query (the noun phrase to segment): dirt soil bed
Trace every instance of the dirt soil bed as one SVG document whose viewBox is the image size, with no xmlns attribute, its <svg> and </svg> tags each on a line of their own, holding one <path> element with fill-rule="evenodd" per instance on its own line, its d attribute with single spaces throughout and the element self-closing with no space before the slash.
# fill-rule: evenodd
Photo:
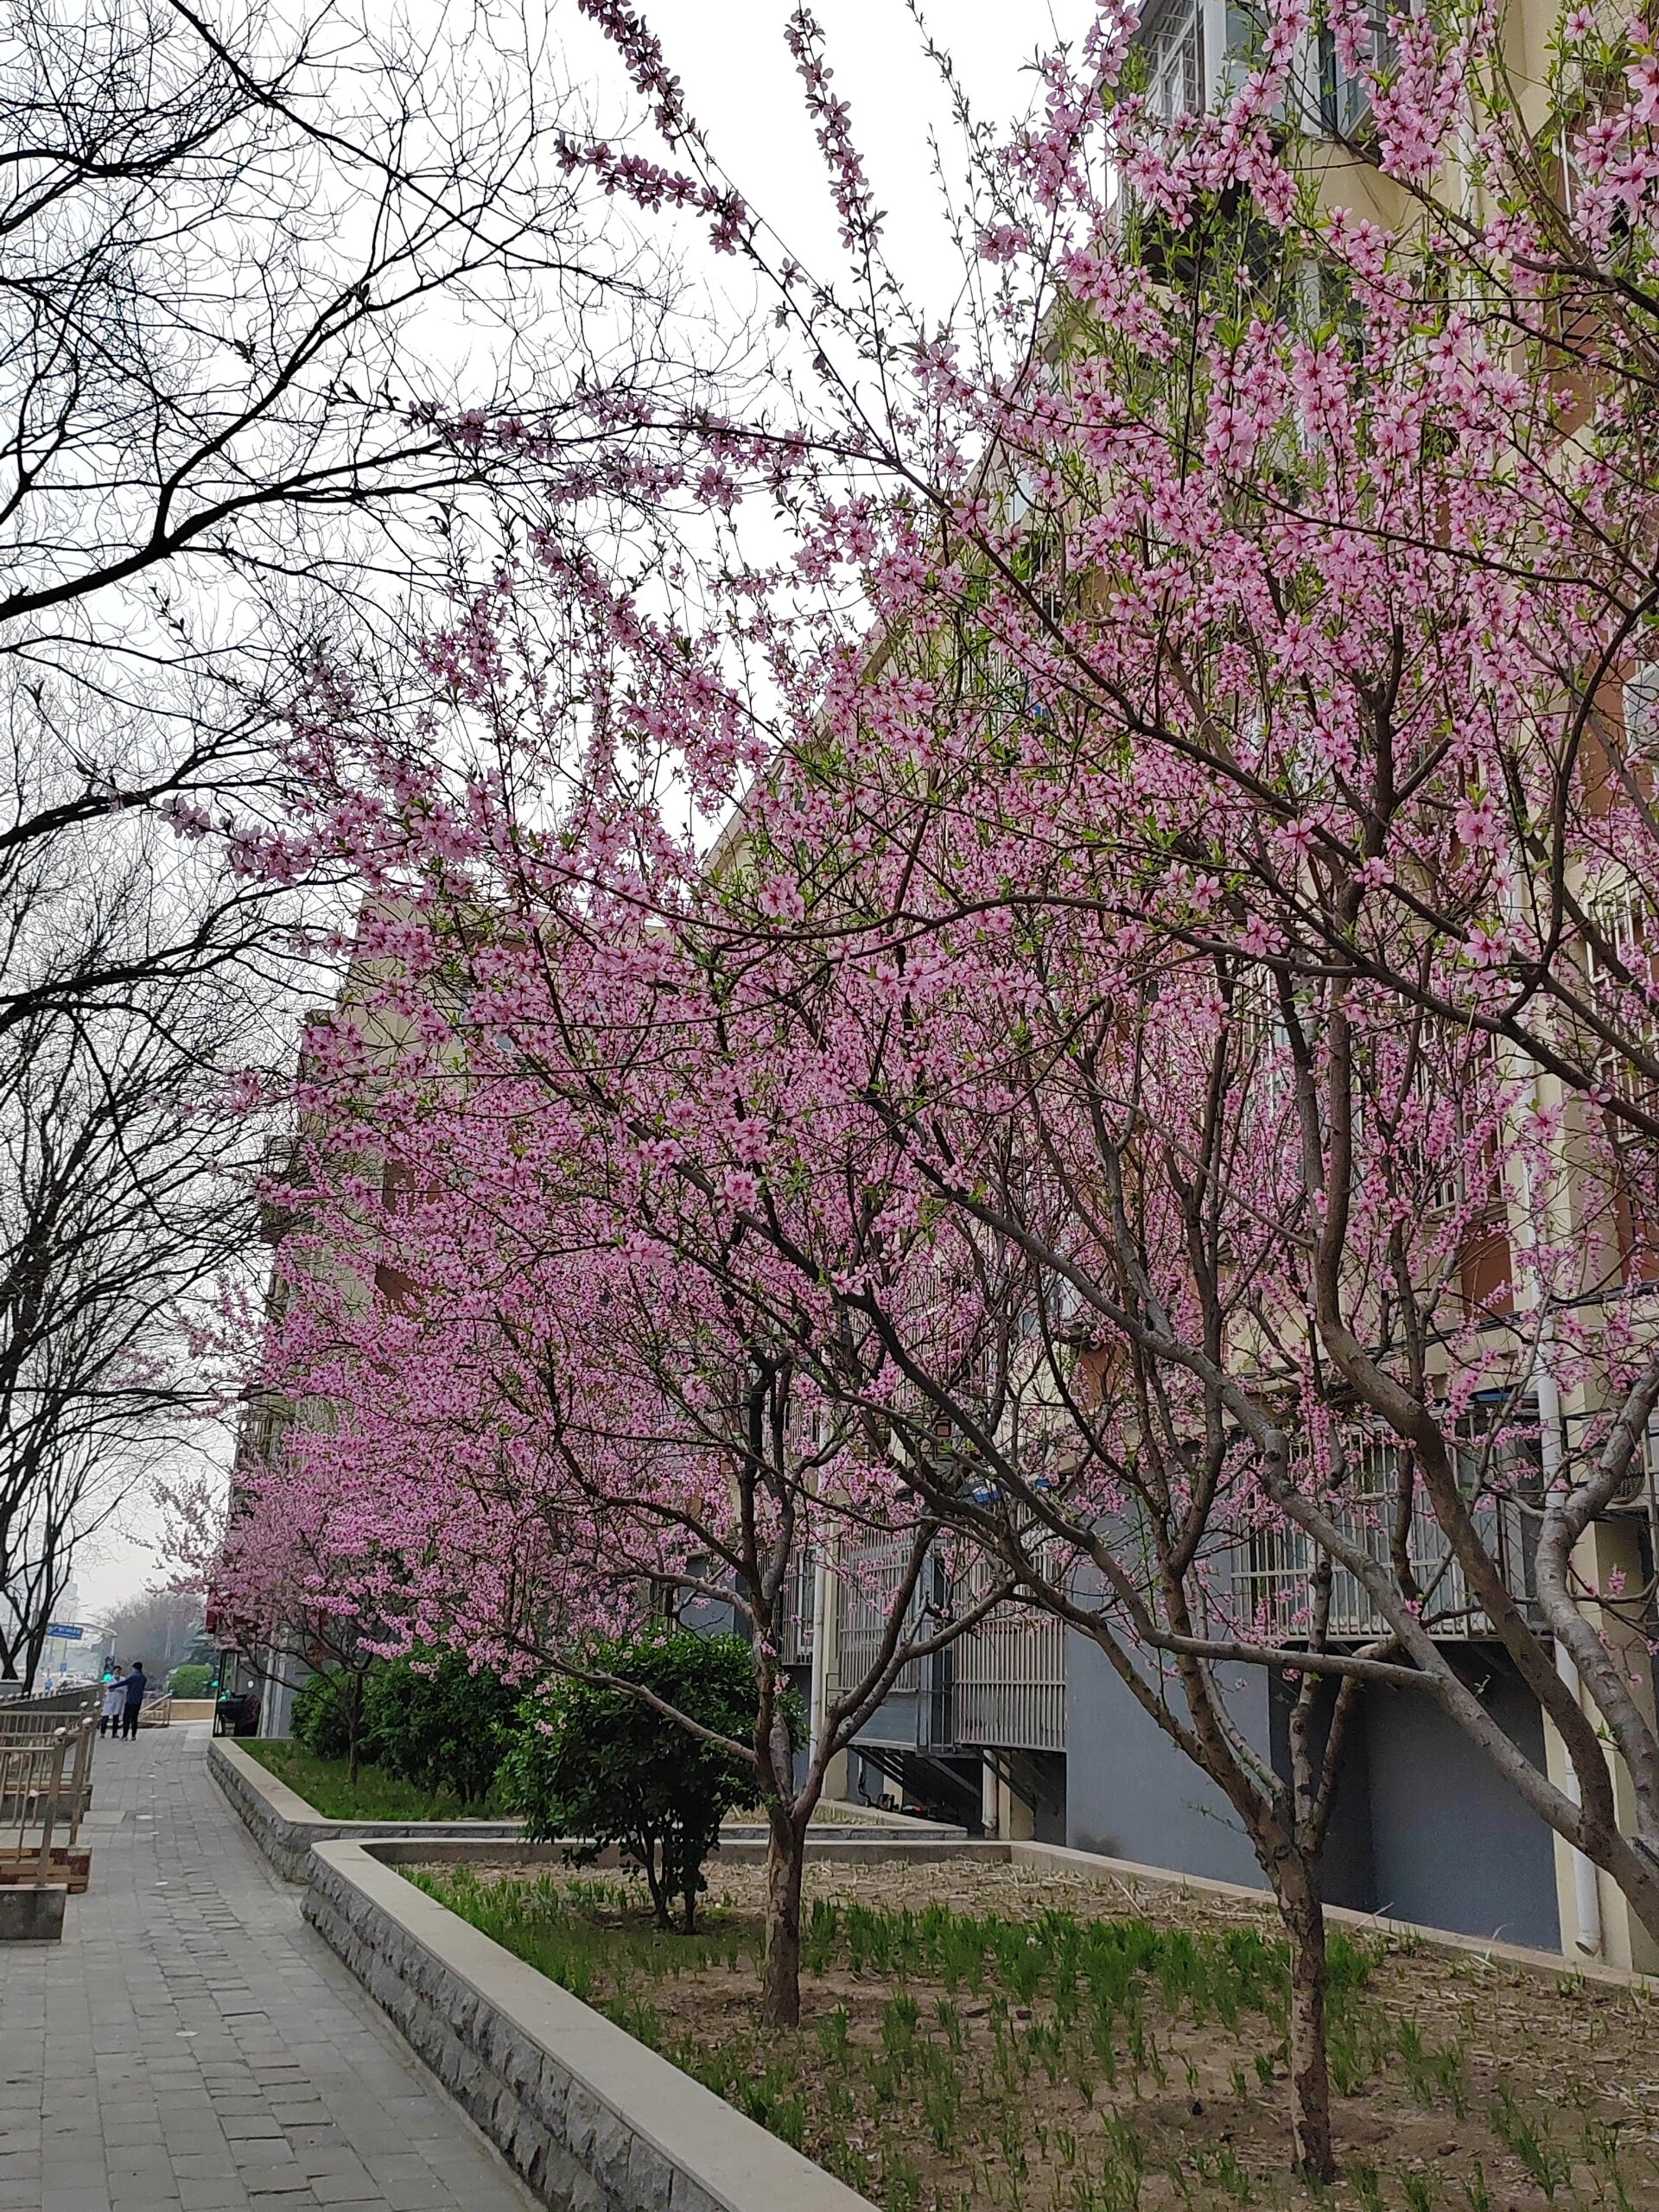
<svg viewBox="0 0 1659 2212">
<path fill-rule="evenodd" d="M 1282 1951 L 1271 1911 L 1189 1898 L 1161 1886 L 1111 1888 L 1027 1870 L 966 1863 L 809 1867 L 802 2027 L 791 2035 L 760 2028 L 755 2010 L 761 1870 L 715 1866 L 698 1936 L 656 1932 L 635 1885 L 555 1874 L 533 1880 L 505 1871 L 404 1870 L 471 1919 L 891 2212 L 1215 2212 L 1231 2206 L 1357 2208 L 1357 2212 L 1659 2212 L 1659 2007 L 1646 1995 L 1524 1975 L 1473 1957 L 1448 1957 L 1378 1938 L 1333 1942 L 1333 2063 L 1342 2181 L 1317 2194 L 1289 2174 Z"/>
</svg>

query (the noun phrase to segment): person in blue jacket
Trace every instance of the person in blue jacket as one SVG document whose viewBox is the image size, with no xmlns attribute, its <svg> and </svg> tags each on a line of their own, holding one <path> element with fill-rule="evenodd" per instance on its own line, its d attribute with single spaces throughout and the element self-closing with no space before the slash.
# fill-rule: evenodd
<svg viewBox="0 0 1659 2212">
<path fill-rule="evenodd" d="M 120 1732 L 123 1738 L 136 1738 L 140 1713 L 149 1681 L 141 1660 L 134 1661 L 131 1671 L 113 1687 L 124 1690 L 124 1700 Z"/>
</svg>

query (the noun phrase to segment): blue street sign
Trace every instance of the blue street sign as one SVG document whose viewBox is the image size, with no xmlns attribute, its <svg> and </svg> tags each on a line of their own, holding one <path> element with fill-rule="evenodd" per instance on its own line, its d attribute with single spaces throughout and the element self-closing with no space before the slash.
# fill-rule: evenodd
<svg viewBox="0 0 1659 2212">
<path fill-rule="evenodd" d="M 48 1624 L 47 1637 L 73 1641 L 82 1640 L 85 1632 L 83 1627 L 78 1624 Z"/>
</svg>

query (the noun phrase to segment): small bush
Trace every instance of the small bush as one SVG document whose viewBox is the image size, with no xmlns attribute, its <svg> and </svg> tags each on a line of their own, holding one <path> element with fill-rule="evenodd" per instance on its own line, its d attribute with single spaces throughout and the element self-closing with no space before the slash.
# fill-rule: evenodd
<svg viewBox="0 0 1659 2212">
<path fill-rule="evenodd" d="M 585 1861 L 614 1844 L 645 1873 L 659 1925 L 670 1926 L 670 1903 L 678 1901 L 684 1930 L 695 1928 L 696 1899 L 706 1885 L 702 1868 L 726 1811 L 754 1801 L 758 1791 L 753 1769 L 626 1690 L 565 1679 L 544 1697 L 527 1699 L 520 1708 L 519 1728 L 500 1770 L 499 1787 L 507 1803 L 524 1813 L 531 1838 L 586 1838 Z M 752 1655 L 743 1640 L 664 1627 L 632 1642 L 605 1641 L 587 1655 L 593 1667 L 650 1693 L 678 1713 L 743 1745 L 752 1739 L 757 1713 Z M 787 1716 L 792 1741 L 801 1733 L 804 1716 L 793 1698 Z"/>
<path fill-rule="evenodd" d="M 406 1657 L 385 1662 L 371 1675 L 365 1700 L 366 1719 L 375 1745 L 374 1758 L 385 1772 L 433 1793 L 448 1789 L 467 1804 L 481 1802 L 488 1796 L 503 1751 L 503 1734 L 512 1720 L 519 1694 L 487 1670 L 473 1671 L 463 1655 L 418 1647 Z"/>
<path fill-rule="evenodd" d="M 213 1669 L 208 1662 L 184 1662 L 174 1669 L 168 1681 L 168 1688 L 172 1696 L 188 1700 L 200 1699 L 208 1695 L 213 1687 Z"/>
<path fill-rule="evenodd" d="M 309 1677 L 295 1696 L 290 1726 L 294 1738 L 315 1758 L 327 1760 L 350 1760 L 353 1750 L 354 1703 L 356 1711 L 356 1756 L 359 1761 L 372 1762 L 377 1758 L 377 1747 L 364 1716 L 365 1697 L 364 1676 L 359 1671 L 338 1667 L 322 1670 Z"/>
</svg>

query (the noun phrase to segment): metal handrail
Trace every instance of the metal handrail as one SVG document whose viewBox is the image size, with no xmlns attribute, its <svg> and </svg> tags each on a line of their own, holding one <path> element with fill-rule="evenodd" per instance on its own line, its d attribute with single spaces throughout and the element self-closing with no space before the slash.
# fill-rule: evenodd
<svg viewBox="0 0 1659 2212">
<path fill-rule="evenodd" d="M 0 1745 L 0 1862 L 7 1874 L 31 1885 L 46 1885 L 59 1878 L 59 1862 L 76 1846 L 91 1793 L 92 1748 L 96 1731 L 96 1717 L 90 1712 L 60 1724 L 46 1734 Z"/>
<path fill-rule="evenodd" d="M 40 1694 L 0 1703 L 0 1746 L 34 1743 L 49 1738 L 57 1728 L 75 1726 L 84 1718 L 95 1719 L 103 1697 L 101 1686 L 95 1685 L 81 1690 Z"/>
</svg>

